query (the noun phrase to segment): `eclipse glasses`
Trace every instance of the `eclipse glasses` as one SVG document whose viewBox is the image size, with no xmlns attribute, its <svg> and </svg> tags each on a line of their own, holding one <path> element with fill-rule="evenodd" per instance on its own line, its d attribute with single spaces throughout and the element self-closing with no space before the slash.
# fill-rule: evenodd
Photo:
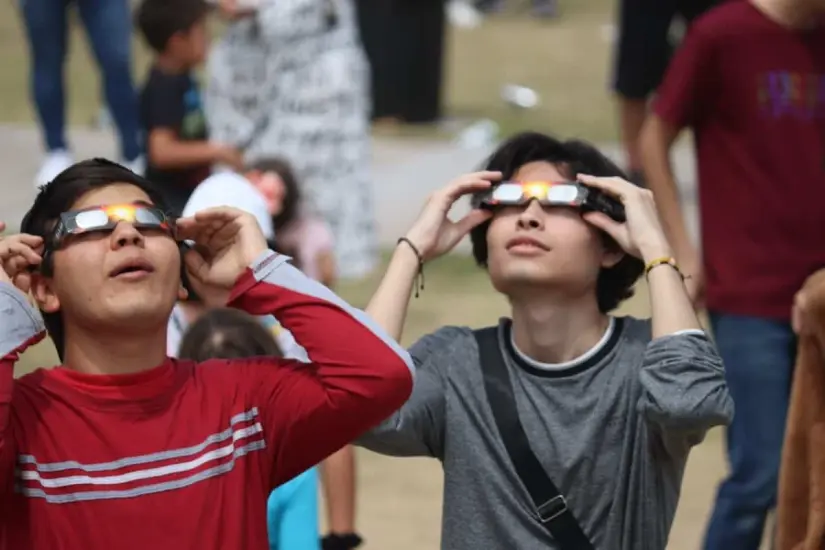
<svg viewBox="0 0 825 550">
<path fill-rule="evenodd" d="M 162 209 L 146 203 L 136 202 L 136 203 L 116 205 L 106 205 L 65 212 L 60 215 L 59 221 L 52 234 L 50 243 L 51 248 L 58 248 L 62 245 L 66 238 L 92 232 L 112 231 L 120 221 L 131 223 L 137 229 L 156 229 L 174 236 L 174 222 Z"/>
<path fill-rule="evenodd" d="M 507 181 L 495 185 L 488 190 L 473 195 L 471 202 L 472 208 L 494 208 L 502 206 L 524 206 L 535 200 L 543 206 L 564 206 L 577 208 L 583 212 L 601 212 L 616 221 L 622 223 L 626 221 L 625 209 L 619 200 L 600 190 L 575 181 L 551 182 L 521 182 Z"/>
</svg>

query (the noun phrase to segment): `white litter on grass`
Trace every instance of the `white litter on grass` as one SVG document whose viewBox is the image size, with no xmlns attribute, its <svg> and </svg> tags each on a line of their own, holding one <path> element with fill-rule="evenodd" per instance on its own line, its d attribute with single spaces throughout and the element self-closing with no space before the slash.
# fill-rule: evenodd
<svg viewBox="0 0 825 550">
<path fill-rule="evenodd" d="M 458 28 L 465 29 L 470 29 L 478 27 L 483 22 L 483 15 L 473 6 L 465 0 L 452 0 L 446 4 L 447 17 L 450 24 Z"/>
<path fill-rule="evenodd" d="M 505 84 L 501 90 L 501 98 L 507 104 L 512 107 L 529 110 L 537 107 L 540 101 L 540 97 L 534 89 L 522 85 L 514 84 Z"/>
<path fill-rule="evenodd" d="M 467 127 L 457 135 L 455 141 L 457 145 L 464 149 L 485 149 L 490 147 L 496 143 L 498 139 L 500 129 L 498 124 L 494 121 L 489 119 L 482 119 L 475 122 Z"/>
</svg>

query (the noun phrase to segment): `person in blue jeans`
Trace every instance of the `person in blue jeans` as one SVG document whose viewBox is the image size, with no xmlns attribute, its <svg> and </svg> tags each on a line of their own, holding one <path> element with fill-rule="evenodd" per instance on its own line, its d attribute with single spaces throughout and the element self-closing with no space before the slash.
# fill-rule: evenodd
<svg viewBox="0 0 825 550">
<path fill-rule="evenodd" d="M 18 0 L 28 40 L 31 59 L 31 92 L 41 126 L 46 151 L 46 155 L 35 179 L 35 185 L 45 184 L 74 162 L 65 135 L 66 105 L 64 75 L 64 67 L 68 46 L 68 9 L 75 4 L 102 74 L 102 79 L 105 96 L 120 137 L 120 161 L 138 173 L 142 167 L 137 95 L 133 84 L 131 68 L 131 47 L 132 27 L 129 0 Z"/>
<path fill-rule="evenodd" d="M 825 3 L 802 0 L 724 1 L 694 21 L 669 65 L 641 134 L 640 148 L 647 181 L 680 264 L 690 278 L 685 280 L 696 307 L 706 305 L 736 411 L 726 436 L 730 473 L 719 487 L 702 548 L 706 550 L 758 550 L 765 536 L 766 520 L 777 501 L 780 464 L 796 354 L 796 338 L 791 324 L 794 297 L 809 276 L 825 266 L 825 167 L 823 163 L 823 137 L 825 133 L 825 95 L 821 94 L 825 63 Z M 670 154 L 682 129 L 691 129 L 695 145 L 701 246 L 696 246 L 688 233 Z"/>
<path fill-rule="evenodd" d="M 725 366 L 729 390 L 739 413 L 748 415 L 748 422 L 734 422 L 727 428 L 727 447 L 731 473 L 720 485 L 717 492 L 716 504 L 707 535 L 708 541 L 731 540 L 732 535 L 747 543 L 742 549 L 757 548 L 763 535 L 766 517 L 764 511 L 775 507 L 782 448 L 796 355 L 797 337 L 788 321 L 745 316 L 710 311 L 709 315 L 716 344 Z"/>
</svg>

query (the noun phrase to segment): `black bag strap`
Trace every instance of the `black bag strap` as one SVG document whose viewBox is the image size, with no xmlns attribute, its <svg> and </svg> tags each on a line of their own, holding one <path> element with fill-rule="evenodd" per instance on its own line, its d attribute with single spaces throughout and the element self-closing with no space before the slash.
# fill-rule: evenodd
<svg viewBox="0 0 825 550">
<path fill-rule="evenodd" d="M 518 416 L 511 379 L 498 342 L 498 326 L 474 331 L 474 335 L 477 341 L 486 394 L 500 435 L 514 468 L 533 501 L 539 520 L 563 550 L 590 550 L 594 549 L 567 505 L 567 501 L 547 474 L 533 452 Z"/>
</svg>

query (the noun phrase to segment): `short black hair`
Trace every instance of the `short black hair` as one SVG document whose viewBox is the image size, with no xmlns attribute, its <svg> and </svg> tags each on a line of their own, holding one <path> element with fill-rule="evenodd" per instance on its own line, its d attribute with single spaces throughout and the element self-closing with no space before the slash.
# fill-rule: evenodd
<svg viewBox="0 0 825 550">
<path fill-rule="evenodd" d="M 252 357 L 282 357 L 283 353 L 271 332 L 266 329 L 258 319 L 242 311 L 229 308 L 216 308 L 207 312 L 191 325 L 182 339 L 178 355 L 179 359 L 189 359 L 199 363 L 210 359 L 238 359 Z"/>
<path fill-rule="evenodd" d="M 532 162 L 546 162 L 555 166 L 566 178 L 574 179 L 579 172 L 600 177 L 616 177 L 627 179 L 626 174 L 613 162 L 590 144 L 579 140 L 562 140 L 537 132 L 524 132 L 513 136 L 500 145 L 486 161 L 484 170 L 502 172 L 504 180 L 511 179 L 521 167 Z M 643 273 L 644 265 L 642 261 L 626 254 L 614 267 L 602 269 L 598 277 L 596 292 L 599 310 L 605 313 L 615 310 L 623 300 L 633 296 L 633 287 Z M 488 259 L 487 232 L 490 224 L 488 220 L 471 231 L 473 255 L 478 265 L 486 267 Z M 614 241 L 605 235 L 609 246 L 618 246 Z"/>
<path fill-rule="evenodd" d="M 89 191 L 117 183 L 131 184 L 145 192 L 153 204 L 166 211 L 167 209 L 159 192 L 149 181 L 121 165 L 102 158 L 94 158 L 74 164 L 62 172 L 50 182 L 42 186 L 32 206 L 21 221 L 21 232 L 42 237 L 46 246 L 50 246 L 50 236 L 62 213 L 70 210 L 73 204 Z M 64 335 L 62 318 L 60 312 L 48 314 L 44 312 L 43 316 L 45 324 L 58 352 L 59 358 L 63 359 Z M 52 274 L 51 258 L 47 256 L 40 271 L 47 276 Z"/>
<path fill-rule="evenodd" d="M 137 26 L 150 48 L 160 54 L 166 49 L 169 42 L 175 34 L 188 32 L 193 26 L 205 17 L 211 7 L 203 0 L 143 0 L 137 9 L 134 18 Z"/>
</svg>

